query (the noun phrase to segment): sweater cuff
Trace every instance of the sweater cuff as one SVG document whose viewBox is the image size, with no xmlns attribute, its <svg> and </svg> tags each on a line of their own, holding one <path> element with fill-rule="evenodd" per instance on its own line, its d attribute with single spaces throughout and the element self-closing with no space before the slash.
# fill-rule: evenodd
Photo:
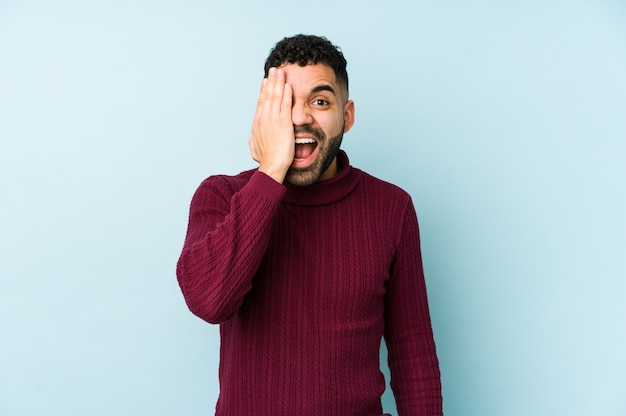
<svg viewBox="0 0 626 416">
<path fill-rule="evenodd" d="M 262 172 L 257 170 L 252 175 L 247 185 L 257 194 L 263 199 L 276 200 L 282 201 L 287 191 L 286 187 L 272 178 L 268 175 Z"/>
</svg>

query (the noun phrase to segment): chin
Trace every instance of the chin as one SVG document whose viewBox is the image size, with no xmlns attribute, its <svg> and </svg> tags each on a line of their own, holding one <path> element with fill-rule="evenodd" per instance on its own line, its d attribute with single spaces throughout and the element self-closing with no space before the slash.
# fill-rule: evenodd
<svg viewBox="0 0 626 416">
<path fill-rule="evenodd" d="M 321 172 L 312 171 L 308 169 L 302 170 L 296 170 L 290 169 L 287 174 L 285 178 L 286 182 L 292 185 L 297 186 L 309 186 L 313 184 L 318 182 L 321 176 Z"/>
</svg>

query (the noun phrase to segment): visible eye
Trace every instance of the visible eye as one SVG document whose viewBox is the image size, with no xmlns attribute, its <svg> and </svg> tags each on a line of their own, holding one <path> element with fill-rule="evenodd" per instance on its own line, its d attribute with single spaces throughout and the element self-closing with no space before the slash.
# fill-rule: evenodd
<svg viewBox="0 0 626 416">
<path fill-rule="evenodd" d="M 317 99 L 312 102 L 312 104 L 315 106 L 325 106 L 329 105 L 329 102 L 327 100 L 321 99 Z"/>
</svg>

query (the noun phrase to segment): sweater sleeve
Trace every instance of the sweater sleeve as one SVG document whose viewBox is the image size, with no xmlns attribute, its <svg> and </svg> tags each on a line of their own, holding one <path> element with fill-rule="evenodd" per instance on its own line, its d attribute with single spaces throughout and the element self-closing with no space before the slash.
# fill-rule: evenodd
<svg viewBox="0 0 626 416">
<path fill-rule="evenodd" d="M 209 178 L 202 183 L 192 198 L 186 239 L 176 269 L 178 281 L 188 307 L 196 315 L 210 323 L 221 323 L 231 318 L 243 303 L 243 299 L 252 287 L 252 280 L 260 264 L 269 242 L 272 224 L 285 192 L 285 187 L 261 172 L 256 171 L 242 188 L 234 193 L 226 178 L 218 176 Z"/>
<path fill-rule="evenodd" d="M 388 358 L 391 375 L 391 385 L 396 401 L 399 416 L 442 416 L 442 398 L 439 365 L 433 335 L 428 305 L 420 248 L 418 222 L 412 202 L 409 200 L 405 212 L 395 258 L 390 273 L 385 302 L 385 338 L 389 354 Z"/>
</svg>

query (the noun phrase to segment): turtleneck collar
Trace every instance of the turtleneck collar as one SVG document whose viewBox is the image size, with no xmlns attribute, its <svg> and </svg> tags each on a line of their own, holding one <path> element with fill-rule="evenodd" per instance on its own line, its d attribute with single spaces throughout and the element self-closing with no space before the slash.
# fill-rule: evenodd
<svg viewBox="0 0 626 416">
<path fill-rule="evenodd" d="M 339 172 L 335 177 L 324 181 L 318 182 L 309 186 L 297 186 L 289 184 L 285 184 L 287 192 L 283 201 L 289 204 L 311 206 L 331 204 L 340 200 L 352 192 L 358 183 L 361 177 L 359 170 L 351 167 L 346 153 L 341 149 L 337 156 L 337 161 Z"/>
</svg>

